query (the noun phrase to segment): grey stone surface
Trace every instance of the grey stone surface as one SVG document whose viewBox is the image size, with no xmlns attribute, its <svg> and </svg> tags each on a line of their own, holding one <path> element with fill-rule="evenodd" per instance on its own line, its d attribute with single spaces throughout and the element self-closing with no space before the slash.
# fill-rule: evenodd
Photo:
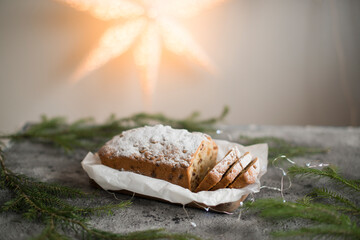
<svg viewBox="0 0 360 240">
<path fill-rule="evenodd" d="M 240 215 L 240 209 L 231 215 L 208 212 L 202 209 L 186 208 L 188 215 L 181 206 L 119 194 L 115 194 L 103 191 L 95 190 L 89 183 L 88 177 L 82 169 L 80 163 L 86 153 L 85 151 L 77 151 L 69 155 L 59 149 L 45 145 L 25 142 L 10 147 L 6 152 L 7 166 L 15 172 L 25 174 L 44 181 L 55 182 L 70 186 L 77 187 L 87 191 L 96 191 L 101 193 L 94 201 L 75 200 L 90 205 L 119 202 L 118 201 L 132 199 L 132 205 L 125 209 L 116 210 L 113 216 L 93 216 L 90 221 L 91 225 L 104 230 L 116 232 L 128 232 L 153 228 L 164 228 L 169 231 L 178 232 L 189 232 L 207 239 L 268 239 L 270 231 L 290 228 L 301 225 L 301 221 L 295 220 L 287 222 L 271 222 L 265 221 L 252 214 L 245 212 Z M 359 178 L 360 166 L 360 128 L 320 127 L 274 126 L 228 126 L 224 128 L 228 134 L 219 134 L 218 138 L 230 138 L 234 140 L 240 135 L 256 137 L 265 136 L 274 136 L 283 138 L 297 144 L 321 147 L 329 149 L 328 153 L 293 159 L 300 165 L 310 162 L 317 163 L 331 163 L 339 166 L 345 176 L 352 178 Z M 0 239 L 8 240 L 27 239 L 40 233 L 43 226 L 35 222 L 30 223 L 17 214 L 2 212 L 0 216 Z M 322 185 L 323 181 L 313 181 L 305 179 L 294 181 L 291 189 L 285 192 L 285 199 L 294 200 L 306 194 L 313 187 Z M 280 181 L 280 173 L 275 168 L 269 168 L 268 172 L 262 179 L 262 185 L 279 187 Z M 280 197 L 279 192 L 263 189 L 259 193 L 255 194 L 253 198 Z M 10 198 L 9 193 L 5 190 L 0 190 L 0 204 Z M 196 223 L 197 227 L 191 226 L 190 221 Z"/>
</svg>

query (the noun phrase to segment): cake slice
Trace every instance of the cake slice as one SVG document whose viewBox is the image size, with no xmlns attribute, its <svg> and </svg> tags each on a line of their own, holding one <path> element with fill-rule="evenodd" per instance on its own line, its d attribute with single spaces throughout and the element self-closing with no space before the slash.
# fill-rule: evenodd
<svg viewBox="0 0 360 240">
<path fill-rule="evenodd" d="M 227 171 L 234 163 L 240 156 L 240 151 L 236 148 L 232 148 L 225 156 L 221 161 L 220 161 L 208 172 L 195 190 L 195 192 L 204 191 L 205 191 L 209 190 L 219 182 Z"/>
<path fill-rule="evenodd" d="M 228 187 L 231 188 L 242 188 L 253 183 L 255 183 L 257 177 L 260 171 L 260 168 L 258 158 L 253 159 L 251 162 L 239 175 Z"/>
<path fill-rule="evenodd" d="M 191 133 L 186 130 L 173 129 L 169 126 L 157 125 L 155 126 L 147 126 L 126 131 L 116 136 L 105 144 L 98 152 L 102 164 L 123 171 L 129 171 L 156 178 L 161 179 L 194 191 L 200 182 L 205 176 L 209 169 L 213 168 L 216 163 L 218 147 L 211 137 L 205 134 L 196 132 Z"/>
<path fill-rule="evenodd" d="M 216 190 L 218 189 L 225 188 L 234 181 L 234 180 L 241 172 L 251 161 L 252 157 L 250 153 L 248 152 L 247 151 L 244 155 L 239 158 L 238 159 L 228 170 L 223 177 L 211 190 Z"/>
</svg>

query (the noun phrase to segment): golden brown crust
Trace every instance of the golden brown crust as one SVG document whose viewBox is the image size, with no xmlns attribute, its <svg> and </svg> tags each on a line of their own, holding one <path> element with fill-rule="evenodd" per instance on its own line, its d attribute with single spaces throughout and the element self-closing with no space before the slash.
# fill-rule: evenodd
<svg viewBox="0 0 360 240">
<path fill-rule="evenodd" d="M 204 191 L 206 191 L 210 189 L 218 183 L 226 172 L 233 164 L 237 159 L 238 159 L 239 155 L 238 151 L 234 149 L 231 149 L 225 156 L 222 160 L 217 163 L 206 175 L 202 181 L 200 183 L 196 189 L 195 192 Z"/>
<path fill-rule="evenodd" d="M 102 164 L 112 168 L 117 169 L 123 171 L 129 171 L 141 174 L 147 176 L 164 180 L 176 184 L 185 188 L 189 188 L 190 184 L 190 180 L 187 167 L 173 167 L 169 165 L 155 163 L 146 159 L 134 159 L 126 157 L 111 157 L 110 159 L 108 154 L 102 154 L 105 152 L 100 150 L 98 154 L 101 160 Z"/>
<path fill-rule="evenodd" d="M 192 155 L 190 161 L 190 165 L 177 165 L 169 164 L 165 161 L 157 161 L 157 159 L 135 156 L 131 157 L 119 156 L 112 151 L 105 145 L 101 148 L 98 152 L 99 157 L 103 165 L 116 169 L 123 171 L 129 171 L 141 174 L 147 176 L 164 180 L 188 189 L 192 190 L 195 188 L 191 186 L 192 175 L 191 177 L 191 168 L 195 157 L 202 153 L 206 154 L 210 149 L 211 153 L 214 157 L 210 160 L 214 162 L 211 166 L 215 165 L 218 148 L 215 142 L 209 137 L 207 137 L 207 140 L 204 140 Z"/>
<path fill-rule="evenodd" d="M 239 175 L 228 187 L 231 188 L 242 188 L 247 186 L 248 185 L 255 183 L 255 182 L 260 170 L 258 158 L 255 158 Z"/>
</svg>

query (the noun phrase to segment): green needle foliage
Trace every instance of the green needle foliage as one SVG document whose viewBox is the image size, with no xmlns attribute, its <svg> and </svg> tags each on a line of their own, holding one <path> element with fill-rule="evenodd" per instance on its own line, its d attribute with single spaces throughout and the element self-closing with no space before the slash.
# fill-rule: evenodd
<svg viewBox="0 0 360 240">
<path fill-rule="evenodd" d="M 329 166 L 325 167 L 321 170 L 319 169 L 302 167 L 294 165 L 295 166 L 291 166 L 288 170 L 288 174 L 292 176 L 307 176 L 321 178 L 326 178 L 342 186 L 355 191 L 358 193 L 360 192 L 360 185 L 358 181 L 350 180 L 343 177 L 334 166 Z"/>
<path fill-rule="evenodd" d="M 267 143 L 269 147 L 268 159 L 270 163 L 276 158 L 282 155 L 284 155 L 289 158 L 308 155 L 325 153 L 328 151 L 325 149 L 313 147 L 303 146 L 296 145 L 285 140 L 280 138 L 274 137 L 256 137 L 254 138 L 246 136 L 239 136 L 239 142 L 245 145 L 249 145 L 261 143 Z"/>
<path fill-rule="evenodd" d="M 347 212 L 354 215 L 360 215 L 360 208 L 356 206 L 356 205 L 353 201 L 346 197 L 334 191 L 330 190 L 326 188 L 316 188 L 308 195 L 315 198 L 329 200 L 338 204 L 340 204 L 335 207 L 340 211 Z"/>
<path fill-rule="evenodd" d="M 57 184 L 41 182 L 21 174 L 17 174 L 13 172 L 5 166 L 4 155 L 0 148 L 0 187 L 9 190 L 13 197 L 2 205 L 1 211 L 12 211 L 23 215 L 24 218 L 33 221 L 38 220 L 46 225 L 41 234 L 33 239 L 44 240 L 57 239 L 71 239 L 66 233 L 70 231 L 84 239 L 110 239 L 115 240 L 120 239 L 129 240 L 134 239 L 138 240 L 143 239 L 175 239 L 179 240 L 192 239 L 200 239 L 196 237 L 188 234 L 168 233 L 162 229 L 151 230 L 135 232 L 127 234 L 117 234 L 100 230 L 92 227 L 87 222 L 87 217 L 92 214 L 99 214 L 103 213 L 112 214 L 113 210 L 128 207 L 132 202 L 126 201 L 116 204 L 109 204 L 92 208 L 86 207 L 80 207 L 70 204 L 67 199 L 83 197 L 88 197 L 88 194 L 76 189 L 63 186 Z"/>
<path fill-rule="evenodd" d="M 196 112 L 184 119 L 180 120 L 171 119 L 162 114 L 153 114 L 141 113 L 125 118 L 117 118 L 112 114 L 108 120 L 101 124 L 96 124 L 92 118 L 87 118 L 81 119 L 72 123 L 68 123 L 65 118 L 61 117 L 48 118 L 42 115 L 41 122 L 30 124 L 18 133 L 6 135 L 0 135 L 0 139 L 9 139 L 13 141 L 29 140 L 44 143 L 53 144 L 62 148 L 68 152 L 76 148 L 83 148 L 89 150 L 94 150 L 103 144 L 111 138 L 125 130 L 146 125 L 160 124 L 169 125 L 175 128 L 187 129 L 191 131 L 210 132 L 214 130 L 213 125 L 218 122 L 224 119 L 228 112 L 228 107 L 224 107 L 223 111 L 220 116 L 204 120 L 199 120 L 200 113 Z"/>
<path fill-rule="evenodd" d="M 252 203 L 248 203 L 246 206 L 253 211 L 258 212 L 260 216 L 272 220 L 303 219 L 308 221 L 308 226 L 296 229 L 285 231 L 279 231 L 271 233 L 276 237 L 298 237 L 315 238 L 322 237 L 326 239 L 330 238 L 335 239 L 360 239 L 360 208 L 358 204 L 360 190 L 358 182 L 346 178 L 341 175 L 335 167 L 326 167 L 322 169 L 318 169 L 296 166 L 291 166 L 288 170 L 288 174 L 294 177 L 306 176 L 309 178 L 322 178 L 334 182 L 336 186 L 341 186 L 341 192 L 323 187 L 324 188 L 315 188 L 306 196 L 296 202 L 285 202 L 279 199 L 260 199 Z"/>
</svg>

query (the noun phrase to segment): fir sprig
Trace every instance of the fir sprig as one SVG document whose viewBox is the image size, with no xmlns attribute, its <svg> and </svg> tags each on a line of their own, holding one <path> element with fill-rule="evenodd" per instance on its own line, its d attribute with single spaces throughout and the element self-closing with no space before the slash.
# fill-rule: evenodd
<svg viewBox="0 0 360 240">
<path fill-rule="evenodd" d="M 242 144 L 247 145 L 262 143 L 267 143 L 269 147 L 268 158 L 270 163 L 276 158 L 282 155 L 284 155 L 289 158 L 290 158 L 315 154 L 320 154 L 325 153 L 329 150 L 318 147 L 303 146 L 289 142 L 284 139 L 275 137 L 258 137 L 240 136 L 238 141 Z"/>
<path fill-rule="evenodd" d="M 300 202 L 285 202 L 279 199 L 272 199 L 259 199 L 247 206 L 251 206 L 251 208 L 259 210 L 261 216 L 266 218 L 277 219 L 300 218 L 307 219 L 318 222 L 322 223 L 335 224 L 348 224 L 350 220 L 347 216 L 340 213 L 336 212 L 336 209 L 329 205 L 310 203 L 305 204 Z"/>
<path fill-rule="evenodd" d="M 173 119 L 161 114 L 154 114 L 140 113 L 129 117 L 121 118 L 116 118 L 115 115 L 111 115 L 108 120 L 101 124 L 96 124 L 92 118 L 86 118 L 78 120 L 72 123 L 68 123 L 65 118 L 59 117 L 49 118 L 43 115 L 39 123 L 28 124 L 22 131 L 14 134 L 0 135 L 0 139 L 8 139 L 15 141 L 29 140 L 44 143 L 53 144 L 62 148 L 68 152 L 76 148 L 83 148 L 89 150 L 93 150 L 102 145 L 113 136 L 118 134 L 125 130 L 146 125 L 151 125 L 159 123 L 173 126 L 171 127 L 186 129 L 190 131 L 210 132 L 214 130 L 213 125 L 218 122 L 224 119 L 228 112 L 228 107 L 225 107 L 219 117 L 212 118 L 203 120 L 199 120 L 200 113 L 196 112 L 184 119 L 180 120 Z"/>
<path fill-rule="evenodd" d="M 296 218 L 309 220 L 309 225 L 301 228 L 282 231 L 272 232 L 273 236 L 280 237 L 289 237 L 300 236 L 309 238 L 318 237 L 348 239 L 360 239 L 360 229 L 359 225 L 360 219 L 360 209 L 357 202 L 360 191 L 359 187 L 355 181 L 348 179 L 341 175 L 335 167 L 330 166 L 319 169 L 303 167 L 295 165 L 288 168 L 288 173 L 292 176 L 305 176 L 309 178 L 321 178 L 329 180 L 339 185 L 343 186 L 342 190 L 349 189 L 356 194 L 351 194 L 352 199 L 337 191 L 326 188 L 315 188 L 306 196 L 300 199 L 296 202 L 288 202 L 276 199 L 260 199 L 252 203 L 246 204 L 249 208 L 259 213 L 260 216 L 272 220 L 276 219 L 283 220 Z"/>
<path fill-rule="evenodd" d="M 329 180 L 331 180 L 337 184 L 339 184 L 347 188 L 360 192 L 360 185 L 354 181 L 352 180 L 346 179 L 345 177 L 341 176 L 336 167 L 332 166 L 327 166 L 320 170 L 320 169 L 304 167 L 293 165 L 288 170 L 288 174 L 292 176 L 305 176 L 321 178 L 326 178 Z"/>
<path fill-rule="evenodd" d="M 38 220 L 46 225 L 41 234 L 33 239 L 45 240 L 56 239 L 71 239 L 65 232 L 72 231 L 76 234 L 81 234 L 82 238 L 91 239 L 109 239 L 113 240 L 128 239 L 126 240 L 135 239 L 200 239 L 195 236 L 187 234 L 168 233 L 162 229 L 140 231 L 127 234 L 117 234 L 97 229 L 89 225 L 87 221 L 87 215 L 105 213 L 111 214 L 113 210 L 120 209 L 129 206 L 132 202 L 126 201 L 116 204 L 109 204 L 92 208 L 86 207 L 79 207 L 68 203 L 66 199 L 70 198 L 87 197 L 88 194 L 80 190 L 62 186 L 58 184 L 41 182 L 21 174 L 17 174 L 13 172 L 5 166 L 4 155 L 0 147 L 0 186 L 10 191 L 13 197 L 2 205 L 1 211 L 13 211 L 23 215 L 26 219 L 33 220 Z"/>
<path fill-rule="evenodd" d="M 317 199 L 328 199 L 341 205 L 343 206 L 336 206 L 337 209 L 341 211 L 348 212 L 355 215 L 360 215 L 360 208 L 356 206 L 356 204 L 348 198 L 339 193 L 336 192 L 323 187 L 324 188 L 314 188 L 311 193 L 307 194 L 310 196 Z"/>
<path fill-rule="evenodd" d="M 334 236 L 339 235 L 342 237 L 360 238 L 360 230 L 356 222 L 350 219 L 349 216 L 338 211 L 337 207 L 328 204 L 316 203 L 313 202 L 305 204 L 301 202 L 284 202 L 279 199 L 259 199 L 252 203 L 248 203 L 246 206 L 253 210 L 259 212 L 259 215 L 270 220 L 284 220 L 297 218 L 310 220 L 309 226 L 298 229 L 294 229 L 289 231 L 279 231 L 272 233 L 274 236 L 283 237 L 307 235 L 308 237 L 323 236 Z M 334 229 L 334 231 L 326 231 L 329 229 Z"/>
</svg>

